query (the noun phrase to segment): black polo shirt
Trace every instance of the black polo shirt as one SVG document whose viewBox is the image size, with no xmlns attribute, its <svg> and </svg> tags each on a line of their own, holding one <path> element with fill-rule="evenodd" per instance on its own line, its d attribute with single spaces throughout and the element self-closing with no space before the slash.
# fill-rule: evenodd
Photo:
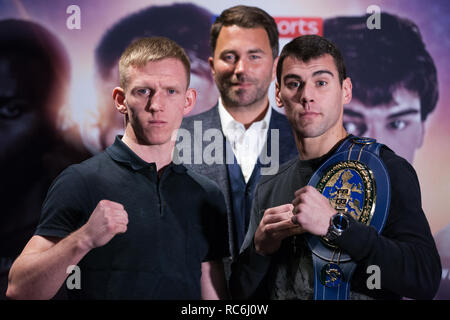
<svg viewBox="0 0 450 320">
<path fill-rule="evenodd" d="M 226 209 L 223 196 L 218 186 L 212 181 L 179 165 L 171 164 L 164 170 L 162 176 L 158 178 L 155 164 L 143 161 L 117 137 L 114 144 L 101 153 L 79 164 L 68 167 L 53 183 L 49 190 L 43 206 L 41 219 L 35 235 L 65 237 L 85 224 L 100 200 L 104 199 L 121 203 L 128 213 L 129 223 L 126 233 L 116 235 L 107 245 L 91 250 L 79 263 L 81 274 L 81 289 L 68 290 L 69 298 L 96 299 L 201 299 L 200 280 L 202 262 L 220 259 L 228 255 Z"/>
</svg>

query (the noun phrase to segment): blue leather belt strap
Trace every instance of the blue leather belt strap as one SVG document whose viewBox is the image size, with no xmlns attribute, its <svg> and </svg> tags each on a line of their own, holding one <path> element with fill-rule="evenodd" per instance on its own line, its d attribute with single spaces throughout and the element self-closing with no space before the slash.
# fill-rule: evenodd
<svg viewBox="0 0 450 320">
<path fill-rule="evenodd" d="M 380 234 L 386 222 L 389 209 L 390 201 L 390 185 L 388 173 L 379 155 L 382 144 L 376 143 L 375 139 L 349 136 L 336 151 L 333 156 L 324 163 L 314 174 L 310 180 L 309 185 L 316 187 L 319 181 L 332 166 L 341 162 L 351 161 L 355 162 L 362 163 L 372 172 L 376 187 L 376 203 L 374 203 L 374 209 L 373 214 L 370 220 L 370 226 L 374 227 Z M 327 245 L 317 236 L 309 234 L 305 237 L 312 252 L 314 272 L 314 300 L 345 300 L 349 299 L 351 278 L 357 265 L 346 252 L 337 247 L 333 248 Z M 339 270 L 340 280 L 333 285 L 325 284 L 324 277 L 324 271 L 330 264 Z"/>
<path fill-rule="evenodd" d="M 350 280 L 353 273 L 357 265 L 353 261 L 345 262 L 340 262 L 339 265 L 343 273 L 344 277 L 339 285 L 335 287 L 328 287 L 322 284 L 321 279 L 321 271 L 325 266 L 329 262 L 322 259 L 313 254 L 313 266 L 315 271 L 314 280 L 314 300 L 348 300 L 350 292 Z"/>
</svg>

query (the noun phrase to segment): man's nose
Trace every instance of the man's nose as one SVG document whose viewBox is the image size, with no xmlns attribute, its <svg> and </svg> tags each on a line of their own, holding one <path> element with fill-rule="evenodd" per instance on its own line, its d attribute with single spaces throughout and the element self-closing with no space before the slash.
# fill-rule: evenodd
<svg viewBox="0 0 450 320">
<path fill-rule="evenodd" d="M 382 123 L 374 121 L 372 122 L 367 123 L 367 129 L 365 133 L 363 133 L 365 136 L 376 139 L 376 140 L 381 143 L 385 143 L 389 141 L 386 140 L 389 138 L 389 134 L 386 134 Z"/>
<path fill-rule="evenodd" d="M 305 82 L 300 89 L 301 92 L 300 97 L 301 102 L 305 109 L 308 107 L 309 109 L 309 104 L 313 102 L 314 102 L 314 89 L 311 83 Z"/>
<path fill-rule="evenodd" d="M 164 101 L 163 94 L 160 92 L 156 92 L 151 96 L 149 97 L 148 106 L 148 111 L 153 112 L 162 111 L 164 108 Z"/>
<path fill-rule="evenodd" d="M 244 74 L 246 70 L 247 65 L 244 59 L 239 59 L 235 65 L 235 69 L 234 70 L 235 74 Z"/>
</svg>

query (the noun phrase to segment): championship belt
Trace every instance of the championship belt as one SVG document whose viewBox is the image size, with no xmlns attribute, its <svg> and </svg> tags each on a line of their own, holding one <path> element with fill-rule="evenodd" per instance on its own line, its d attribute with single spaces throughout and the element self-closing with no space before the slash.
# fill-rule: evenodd
<svg viewBox="0 0 450 320">
<path fill-rule="evenodd" d="M 375 139 L 350 136 L 342 143 L 333 156 L 324 163 L 314 174 L 307 185 L 313 186 L 329 200 L 332 207 L 339 213 L 344 213 L 358 222 L 374 227 L 380 234 L 385 224 L 389 209 L 391 189 L 388 172 L 379 156 L 379 152 L 382 144 L 376 143 Z M 345 300 L 349 298 L 351 278 L 356 266 L 349 255 L 323 237 L 308 234 L 306 237 L 307 243 L 312 252 L 314 271 L 314 286 L 315 300 Z"/>
</svg>

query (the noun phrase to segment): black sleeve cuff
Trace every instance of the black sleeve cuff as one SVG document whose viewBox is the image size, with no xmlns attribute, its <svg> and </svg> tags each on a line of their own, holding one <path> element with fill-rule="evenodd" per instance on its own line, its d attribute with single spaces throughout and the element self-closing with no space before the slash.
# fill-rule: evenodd
<svg viewBox="0 0 450 320">
<path fill-rule="evenodd" d="M 372 249 L 372 245 L 374 241 L 378 236 L 376 229 L 370 226 L 367 226 L 354 220 L 355 219 L 350 219 L 350 223 L 349 228 L 342 233 L 342 235 L 335 239 L 334 243 L 339 247 L 344 250 L 356 261 L 360 261 L 368 256 Z"/>
</svg>

